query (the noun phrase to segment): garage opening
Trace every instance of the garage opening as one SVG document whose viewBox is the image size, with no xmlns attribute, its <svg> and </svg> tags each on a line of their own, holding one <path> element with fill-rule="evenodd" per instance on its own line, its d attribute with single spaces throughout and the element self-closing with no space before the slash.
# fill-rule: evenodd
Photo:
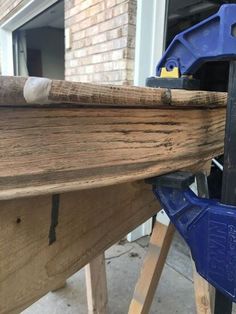
<svg viewBox="0 0 236 314">
<path fill-rule="evenodd" d="M 64 42 L 64 1 L 60 1 L 48 9 L 16 30 L 13 34 L 14 66 L 15 75 L 45 77 L 53 79 L 64 79 L 65 67 L 64 57 L 65 53 Z"/>
</svg>

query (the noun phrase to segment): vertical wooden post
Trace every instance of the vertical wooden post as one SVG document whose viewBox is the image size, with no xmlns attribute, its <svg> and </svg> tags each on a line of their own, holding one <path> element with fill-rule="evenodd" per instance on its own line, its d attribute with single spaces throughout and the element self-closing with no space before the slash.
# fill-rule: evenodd
<svg viewBox="0 0 236 314">
<path fill-rule="evenodd" d="M 149 312 L 153 299 L 166 259 L 173 237 L 175 229 L 173 225 L 166 226 L 158 222 L 157 221 L 154 227 L 149 246 L 146 258 L 144 262 L 143 267 L 141 271 L 140 277 L 136 285 L 134 294 L 130 306 L 128 314 L 145 314 L 149 313 Z"/>
<path fill-rule="evenodd" d="M 106 270 L 105 261 L 105 255 L 103 254 L 93 260 L 85 267 L 86 279 L 87 298 L 88 308 L 88 314 L 108 314 L 107 306 L 108 302 L 107 291 Z"/>
</svg>

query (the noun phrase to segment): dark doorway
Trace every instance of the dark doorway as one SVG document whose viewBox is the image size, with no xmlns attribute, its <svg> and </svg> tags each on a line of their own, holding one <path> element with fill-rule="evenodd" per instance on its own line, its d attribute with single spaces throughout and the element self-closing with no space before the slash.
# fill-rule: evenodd
<svg viewBox="0 0 236 314">
<path fill-rule="evenodd" d="M 30 21 L 14 32 L 13 36 L 14 40 L 15 75 L 46 77 L 53 79 L 64 79 L 64 71 L 65 73 L 64 60 L 65 51 L 64 44 L 64 1 L 60 1 Z"/>
<path fill-rule="evenodd" d="M 42 55 L 41 50 L 28 48 L 27 51 L 27 65 L 29 76 L 34 76 L 41 77 L 43 76 L 42 63 Z"/>
</svg>

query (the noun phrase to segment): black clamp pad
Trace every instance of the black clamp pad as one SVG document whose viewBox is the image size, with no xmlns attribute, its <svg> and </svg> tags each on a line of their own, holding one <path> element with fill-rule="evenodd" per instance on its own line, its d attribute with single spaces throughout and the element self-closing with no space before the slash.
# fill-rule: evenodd
<svg viewBox="0 0 236 314">
<path fill-rule="evenodd" d="M 187 78 L 189 77 L 175 78 L 163 78 L 155 77 L 151 77 L 146 79 L 146 85 L 147 87 L 158 88 L 163 88 L 176 89 L 195 90 L 199 90 L 200 88 L 200 80 L 193 79 Z"/>
<path fill-rule="evenodd" d="M 147 179 L 144 181 L 147 183 L 158 187 L 159 186 L 173 188 L 184 190 L 188 188 L 194 181 L 196 176 L 189 172 L 179 171 L 177 172 L 171 173 L 160 176 Z"/>
</svg>

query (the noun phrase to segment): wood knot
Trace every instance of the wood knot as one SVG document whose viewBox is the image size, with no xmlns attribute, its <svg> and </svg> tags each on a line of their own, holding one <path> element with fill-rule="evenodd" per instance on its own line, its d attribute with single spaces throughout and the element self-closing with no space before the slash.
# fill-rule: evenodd
<svg viewBox="0 0 236 314">
<path fill-rule="evenodd" d="M 202 296 L 201 299 L 201 304 L 205 305 L 204 306 L 204 307 L 208 307 L 209 305 L 209 304 L 208 300 L 206 296 Z"/>
</svg>

